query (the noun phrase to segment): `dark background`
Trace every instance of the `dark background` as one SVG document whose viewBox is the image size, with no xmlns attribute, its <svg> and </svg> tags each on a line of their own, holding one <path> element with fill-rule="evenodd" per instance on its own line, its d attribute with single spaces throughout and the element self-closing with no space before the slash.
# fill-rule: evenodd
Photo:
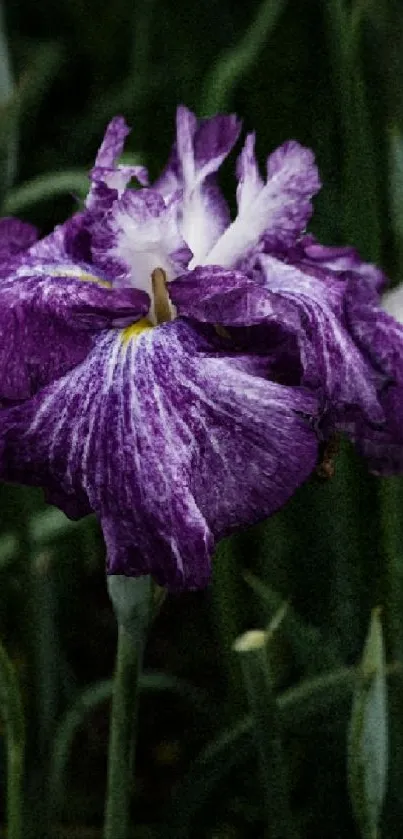
<svg viewBox="0 0 403 839">
<path fill-rule="evenodd" d="M 299 0 L 238 4 L 231 0 L 190 3 L 186 0 L 116 0 L 112 3 L 12 0 L 5 4 L 0 137 L 3 211 L 36 223 L 44 234 L 68 216 L 85 194 L 86 178 L 110 117 L 122 112 L 133 129 L 126 148 L 133 158 L 145 163 L 155 177 L 167 158 L 173 138 L 176 105 L 183 102 L 203 117 L 220 110 L 238 112 L 247 130 L 256 129 L 259 160 L 290 137 L 315 149 L 324 186 L 316 202 L 312 229 L 325 244 L 356 244 L 365 259 L 377 261 L 397 284 L 403 276 L 403 9 L 399 1 L 358 2 Z M 400 480 L 379 480 L 367 474 L 365 464 L 344 444 L 331 482 L 313 479 L 278 516 L 222 544 L 214 565 L 214 582 L 209 591 L 167 598 L 154 624 L 146 656 L 146 672 L 152 671 L 141 696 L 136 778 L 133 789 L 133 836 L 233 839 L 264 836 L 264 805 L 251 734 L 236 736 L 236 723 L 246 712 L 246 698 L 232 642 L 246 628 L 264 627 L 283 598 L 293 605 L 271 653 L 273 680 L 279 693 L 307 678 L 359 662 L 372 607 L 382 605 L 388 660 L 393 668 L 402 654 L 403 621 L 402 492 Z M 27 837 L 100 837 L 103 815 L 108 727 L 108 685 L 98 684 L 112 675 L 117 630 L 105 587 L 103 540 L 93 519 L 74 526 L 55 510 L 45 508 L 40 493 L 0 486 L 0 634 L 16 667 L 22 687 L 27 724 Z M 301 839 L 356 837 L 346 784 L 346 747 L 352 688 L 338 691 L 331 686 L 297 705 L 282 724 L 293 814 Z M 384 817 L 384 836 L 403 836 L 403 692 L 399 675 L 390 678 L 390 774 Z M 88 707 L 76 706 L 75 729 L 68 729 L 65 715 L 86 688 Z M 223 167 L 223 186 L 230 198 L 234 195 L 233 158 Z M 227 727 L 232 732 L 229 746 L 203 751 Z M 0 782 L 5 792 L 5 753 L 0 753 Z M 11 87 L 4 69 L 8 51 L 12 72 Z M 253 587 L 245 578 L 245 570 L 256 575 Z"/>
</svg>

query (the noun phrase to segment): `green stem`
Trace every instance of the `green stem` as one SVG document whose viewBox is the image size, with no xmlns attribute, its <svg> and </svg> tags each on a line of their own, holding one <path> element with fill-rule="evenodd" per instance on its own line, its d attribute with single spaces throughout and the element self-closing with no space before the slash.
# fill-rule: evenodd
<svg viewBox="0 0 403 839">
<path fill-rule="evenodd" d="M 112 704 L 108 762 L 107 796 L 104 835 L 104 839 L 127 839 L 129 834 L 130 816 L 130 805 L 133 788 L 133 767 L 139 676 L 141 661 L 142 643 L 136 641 L 128 630 L 119 623 L 118 630 L 118 642 Z"/>
<path fill-rule="evenodd" d="M 267 634 L 261 630 L 246 633 L 237 640 L 234 648 L 240 655 L 243 675 L 251 713 L 256 746 L 258 753 L 266 807 L 266 822 L 268 834 L 272 839 L 285 839 L 294 835 L 289 807 L 285 767 L 280 734 L 277 704 L 273 688 L 267 653 Z"/>
<path fill-rule="evenodd" d="M 25 727 L 22 700 L 17 678 L 14 668 L 2 644 L 0 644 L 0 709 L 6 725 L 7 771 L 7 833 L 8 839 L 23 839 L 23 780 L 25 741 Z"/>
<path fill-rule="evenodd" d="M 13 737 L 7 737 L 7 822 L 8 828 L 7 833 L 8 839 L 22 839 L 23 835 L 23 807 L 22 796 L 23 764 L 23 750 L 20 743 L 16 742 Z"/>
</svg>

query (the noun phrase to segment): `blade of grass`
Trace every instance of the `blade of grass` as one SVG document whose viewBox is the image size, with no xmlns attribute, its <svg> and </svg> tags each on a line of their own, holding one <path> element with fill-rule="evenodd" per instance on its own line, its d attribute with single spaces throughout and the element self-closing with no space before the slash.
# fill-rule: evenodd
<svg viewBox="0 0 403 839">
<path fill-rule="evenodd" d="M 215 62 L 205 81 L 202 93 L 200 110 L 203 115 L 208 116 L 226 109 L 230 104 L 233 91 L 240 80 L 246 76 L 257 60 L 262 49 L 272 34 L 285 5 L 285 0 L 264 0 L 259 5 L 257 13 L 241 39 L 235 46 L 227 48 Z"/>
</svg>

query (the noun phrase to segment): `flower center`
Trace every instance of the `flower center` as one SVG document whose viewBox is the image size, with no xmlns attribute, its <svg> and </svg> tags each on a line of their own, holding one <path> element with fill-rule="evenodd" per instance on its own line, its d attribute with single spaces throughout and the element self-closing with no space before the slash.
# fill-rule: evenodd
<svg viewBox="0 0 403 839">
<path fill-rule="evenodd" d="M 167 286 L 167 279 L 165 271 L 159 267 L 154 269 L 151 276 L 152 294 L 152 301 L 148 317 L 139 320 L 122 330 L 122 338 L 125 343 L 133 338 L 138 338 L 143 331 L 166 322 L 172 321 L 176 315 L 174 307 L 170 301 Z"/>
</svg>

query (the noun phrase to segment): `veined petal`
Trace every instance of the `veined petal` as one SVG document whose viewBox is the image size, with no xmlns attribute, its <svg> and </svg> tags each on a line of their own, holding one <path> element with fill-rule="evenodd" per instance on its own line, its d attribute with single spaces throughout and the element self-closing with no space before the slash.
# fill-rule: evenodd
<svg viewBox="0 0 403 839">
<path fill-rule="evenodd" d="M 317 242 L 313 236 L 304 236 L 299 245 L 300 252 L 298 258 L 299 260 L 316 267 L 324 269 L 329 269 L 338 273 L 345 272 L 349 272 L 363 278 L 368 284 L 370 288 L 380 292 L 387 286 L 388 282 L 387 278 L 383 271 L 373 264 L 367 263 L 361 259 L 357 250 L 352 247 L 344 247 L 324 246 Z"/>
<path fill-rule="evenodd" d="M 325 282 L 308 272 L 267 255 L 261 255 L 259 259 L 269 291 L 283 299 L 282 315 L 284 327 L 295 328 L 297 316 L 300 324 L 297 334 L 303 372 L 302 384 L 322 392 L 326 402 L 336 414 L 350 408 L 358 408 L 372 423 L 383 423 L 384 415 L 378 399 L 379 380 L 375 383 L 368 361 L 351 335 L 344 312 L 346 289 L 346 276 L 333 274 L 333 282 Z M 289 314 L 285 311 L 284 304 L 288 304 Z"/>
<path fill-rule="evenodd" d="M 143 187 L 148 184 L 148 171 L 144 166 L 136 165 L 117 165 L 117 160 L 123 151 L 125 140 L 130 131 L 123 117 L 119 116 L 113 118 L 107 127 L 103 141 L 97 154 L 95 165 L 90 174 L 91 186 L 86 202 L 87 208 L 92 211 L 106 211 L 116 198 L 121 197 L 126 187 L 132 178 L 136 178 Z"/>
<path fill-rule="evenodd" d="M 317 413 L 316 401 L 308 392 L 275 384 L 261 375 L 261 357 L 253 373 L 252 357 L 235 361 L 218 353 L 185 322 L 177 321 L 123 337 L 112 330 L 99 338 L 87 361 L 22 405 L 0 413 L 0 458 L 2 478 L 47 487 L 51 498 L 67 511 L 94 509 L 101 521 L 107 546 L 109 573 L 133 576 L 151 573 L 159 583 L 172 588 L 194 588 L 207 584 L 215 542 L 234 528 L 264 518 L 283 504 L 313 469 L 317 455 L 317 441 L 308 419 Z"/>
<path fill-rule="evenodd" d="M 384 413 L 385 421 L 380 427 L 369 425 L 362 417 L 348 418 L 348 432 L 355 441 L 359 450 L 366 458 L 373 472 L 386 475 L 397 474 L 403 472 L 403 326 L 388 313 L 382 310 L 379 305 L 379 296 L 376 290 L 368 285 L 367 278 L 352 274 L 348 279 L 345 304 L 346 317 L 349 331 L 368 365 L 368 377 L 378 384 L 378 397 Z"/>
<path fill-rule="evenodd" d="M 107 216 L 92 231 L 92 252 L 95 264 L 104 270 L 107 275 L 114 279 L 114 285 L 128 285 L 151 293 L 151 273 L 157 266 L 164 271 L 168 280 L 182 271 L 187 264 L 191 255 L 179 233 L 177 223 L 177 211 L 174 200 L 167 206 L 159 193 L 151 189 L 138 192 L 126 191 L 120 199 L 116 201 Z"/>
<path fill-rule="evenodd" d="M 24 258 L 28 250 L 37 239 L 38 235 L 37 229 L 32 225 L 10 217 L 0 218 L 0 279 L 7 276 Z"/>
<path fill-rule="evenodd" d="M 11 217 L 5 217 L 0 219 L 0 262 L 10 259 L 21 252 L 25 251 L 37 240 L 38 236 L 37 228 L 30 224 Z"/>
<path fill-rule="evenodd" d="M 281 320 L 282 308 L 281 298 L 274 296 L 268 288 L 239 271 L 232 270 L 213 265 L 196 268 L 179 277 L 170 283 L 169 295 L 176 308 L 178 315 L 194 319 L 198 322 L 229 326 L 252 326 Z"/>
<path fill-rule="evenodd" d="M 125 140 L 130 131 L 123 116 L 116 116 L 111 120 L 106 129 L 104 137 L 96 157 L 95 164 L 96 167 L 113 168 L 118 158 L 123 151 Z"/>
<path fill-rule="evenodd" d="M 250 206 L 264 187 L 264 183 L 260 175 L 255 155 L 255 133 L 251 133 L 247 137 L 242 151 L 238 158 L 236 171 L 238 180 L 237 197 L 238 212 L 241 214 L 247 211 Z"/>
<path fill-rule="evenodd" d="M 295 141 L 289 141 L 279 148 L 267 159 L 267 182 L 260 189 L 256 164 L 254 159 L 253 142 L 249 135 L 238 165 L 238 175 L 240 182 L 238 189 L 239 210 L 236 218 L 223 234 L 203 261 L 204 264 L 219 264 L 225 267 L 234 266 L 256 248 L 263 237 L 274 244 L 279 242 L 288 246 L 294 242 L 305 227 L 312 213 L 312 198 L 320 188 L 320 181 L 313 153 Z"/>
<path fill-rule="evenodd" d="M 42 274 L 37 273 L 11 277 L 0 282 L 0 403 L 28 398 L 42 387 L 63 374 L 84 359 L 92 347 L 96 335 L 106 328 L 116 326 L 123 327 L 141 318 L 147 313 L 150 301 L 144 293 L 129 289 L 118 291 L 97 284 L 98 277 L 80 274 L 78 269 L 66 269 L 53 277 L 43 267 Z"/>
<path fill-rule="evenodd" d="M 198 121 L 194 114 L 185 107 L 181 105 L 177 111 L 177 139 L 168 164 L 160 179 L 156 182 L 155 187 L 165 198 L 169 198 L 179 189 L 182 193 L 182 202 L 178 209 L 178 218 L 182 235 L 194 255 L 193 264 L 200 263 L 230 222 L 229 210 L 215 179 L 215 174 L 237 140 L 240 130 L 240 123 L 234 115 L 228 116 L 222 115 Z"/>
</svg>

